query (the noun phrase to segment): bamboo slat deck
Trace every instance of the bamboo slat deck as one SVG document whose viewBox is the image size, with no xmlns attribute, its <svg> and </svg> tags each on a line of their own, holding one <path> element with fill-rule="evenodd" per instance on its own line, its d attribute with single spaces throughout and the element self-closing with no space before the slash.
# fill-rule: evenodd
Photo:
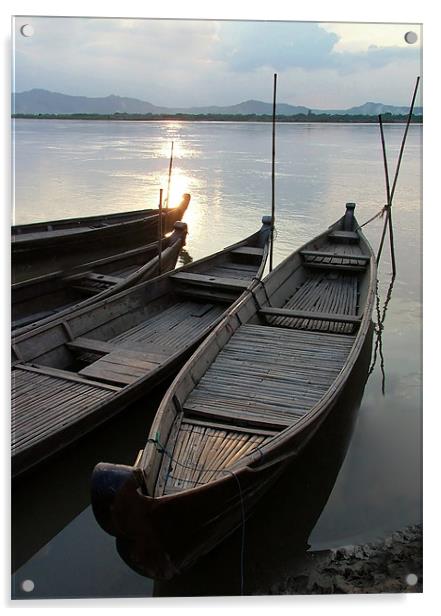
<svg viewBox="0 0 441 616">
<path fill-rule="evenodd" d="M 177 437 L 173 455 L 175 472 L 168 472 L 165 493 L 186 489 L 211 480 L 216 473 L 191 470 L 195 466 L 220 470 L 232 465 L 238 457 L 250 452 L 264 442 L 267 437 L 256 434 L 255 429 L 264 428 L 276 432 L 297 422 L 319 401 L 329 388 L 345 363 L 354 342 L 354 336 L 288 329 L 275 327 L 246 324 L 241 327 L 226 345 L 186 400 L 184 407 L 184 422 Z M 231 424 L 229 429 L 191 425 L 192 417 L 202 417 L 209 421 L 210 417 Z M 218 450 L 224 451 L 225 455 L 219 457 Z"/>
<path fill-rule="evenodd" d="M 353 333 L 355 325 L 327 321 L 320 318 L 320 313 L 333 313 L 345 315 L 357 315 L 358 289 L 357 276 L 353 275 L 334 272 L 313 272 L 284 305 L 283 308 L 297 309 L 317 313 L 317 319 L 307 319 L 283 317 L 267 317 L 269 323 L 282 327 L 296 328 L 341 333 Z"/>
<path fill-rule="evenodd" d="M 267 437 L 234 430 L 224 430 L 208 426 L 191 424 L 191 422 L 183 422 L 175 446 L 174 460 L 181 463 L 168 464 L 165 470 L 165 484 L 164 493 L 168 494 L 206 483 L 219 474 L 219 469 L 225 469 L 241 456 L 255 449 L 265 441 Z"/>
<path fill-rule="evenodd" d="M 120 388 L 113 386 L 78 378 L 72 373 L 71 379 L 65 374 L 54 375 L 55 370 L 17 365 L 12 371 L 12 456 L 17 455 L 39 441 L 46 439 L 60 429 L 78 421 L 81 417 L 89 412 L 91 402 L 100 402 L 113 396 Z"/>
<path fill-rule="evenodd" d="M 156 343 L 165 348 L 170 348 L 170 354 L 174 353 L 179 345 L 187 344 L 197 337 L 200 330 L 212 322 L 222 314 L 223 310 L 222 306 L 213 304 L 184 301 L 173 305 L 156 315 L 146 320 L 112 339 L 111 343 L 135 343 L 137 350 L 142 350 L 142 345 Z"/>
</svg>

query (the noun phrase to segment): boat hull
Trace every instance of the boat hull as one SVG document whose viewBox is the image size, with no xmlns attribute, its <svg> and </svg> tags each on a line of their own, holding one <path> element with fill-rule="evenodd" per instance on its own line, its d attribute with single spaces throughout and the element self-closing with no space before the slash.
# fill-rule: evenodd
<svg viewBox="0 0 441 616">
<path fill-rule="evenodd" d="M 148 210 L 147 215 L 141 211 L 137 218 L 131 213 L 130 219 L 115 223 L 109 216 L 109 224 L 95 227 L 81 225 L 64 230 L 58 230 L 45 232 L 13 234 L 11 239 L 12 283 L 18 282 L 55 271 L 73 268 L 86 262 L 145 245 L 157 239 L 159 221 L 158 210 Z M 181 220 L 189 204 L 190 195 L 186 194 L 177 208 L 171 208 L 163 211 L 162 231 L 163 235 L 172 231 L 174 223 Z"/>
<path fill-rule="evenodd" d="M 55 272 L 12 285 L 11 329 L 16 331 L 18 335 L 60 317 L 66 312 L 83 308 L 141 282 L 148 280 L 159 274 L 158 246 L 156 242 L 147 246 L 88 263 L 68 271 Z M 161 273 L 166 273 L 175 267 L 181 250 L 185 243 L 188 228 L 184 223 L 178 222 L 172 235 L 162 240 Z M 108 279 L 111 284 L 105 284 Z"/>
<path fill-rule="evenodd" d="M 143 488 L 144 484 L 140 468 L 102 463 L 95 467 L 92 478 L 92 506 L 95 517 L 104 530 L 117 538 L 117 550 L 125 562 L 139 574 L 158 580 L 169 580 L 190 567 L 199 559 L 214 549 L 235 531 L 241 527 L 267 492 L 282 475 L 288 464 L 295 464 L 295 459 L 303 452 L 328 416 L 345 412 L 348 396 L 354 396 L 352 375 L 363 370 L 370 356 L 372 327 L 347 380 L 337 397 L 310 424 L 272 451 L 272 461 L 268 465 L 263 458 L 261 463 L 232 472 L 225 472 L 224 479 L 193 489 L 155 499 L 146 495 Z"/>
<path fill-rule="evenodd" d="M 369 343 L 375 294 L 376 268 L 374 253 L 353 217 L 354 204 L 348 203 L 343 218 L 291 254 L 234 306 L 223 321 L 201 345 L 174 380 L 160 405 L 146 443 L 133 468 L 113 469 L 131 477 L 120 496 L 117 488 L 108 496 L 113 503 L 106 509 L 100 505 L 101 489 L 91 492 L 96 517 L 101 526 L 116 537 L 121 555 L 136 570 L 157 579 L 166 579 L 185 569 L 214 547 L 241 525 L 263 495 L 285 469 L 307 446 L 325 420 L 345 404 L 345 392 L 357 382 L 353 377 L 363 359 L 363 351 Z M 97 486 L 106 485 L 105 474 L 112 475 L 112 465 L 97 465 L 93 480 Z M 149 553 L 149 539 L 155 536 L 155 551 Z M 138 486 L 129 499 L 125 490 Z"/>
</svg>

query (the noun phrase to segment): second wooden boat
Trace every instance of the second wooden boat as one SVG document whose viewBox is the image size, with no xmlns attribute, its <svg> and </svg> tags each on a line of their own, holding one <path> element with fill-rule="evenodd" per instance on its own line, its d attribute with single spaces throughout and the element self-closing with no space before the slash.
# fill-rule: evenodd
<svg viewBox="0 0 441 616">
<path fill-rule="evenodd" d="M 120 252 L 142 246 L 157 240 L 159 223 L 158 208 L 98 216 L 76 218 L 15 226 L 11 228 L 12 270 L 12 282 L 15 283 L 48 273 L 67 269 Z M 190 201 L 190 194 L 184 194 L 178 206 L 162 210 L 162 235 L 172 231 L 174 223 L 182 219 Z"/>
<path fill-rule="evenodd" d="M 54 272 L 12 285 L 11 292 L 12 299 L 11 314 L 12 329 L 20 329 L 20 333 L 48 322 L 67 310 L 71 311 L 89 305 L 141 282 L 152 278 L 159 273 L 159 266 L 162 273 L 168 272 L 175 267 L 180 252 L 185 243 L 187 232 L 187 224 L 177 221 L 172 234 L 162 240 L 161 245 L 162 250 L 160 259 L 158 252 L 158 242 L 89 262 L 71 270 Z"/>
<path fill-rule="evenodd" d="M 179 369 L 183 362 L 217 324 L 237 299 L 260 279 L 267 259 L 271 219 L 265 216 L 261 229 L 243 240 L 215 254 L 99 301 L 88 307 L 72 311 L 34 330 L 12 335 L 12 472 L 15 476 L 36 465 L 148 392 L 156 384 Z"/>
<path fill-rule="evenodd" d="M 376 268 L 375 258 L 353 215 L 354 204 L 348 204 L 346 214 L 329 229 L 289 256 L 234 307 L 185 365 L 165 395 L 152 426 L 144 450 L 140 452 L 133 466 L 100 463 L 95 469 L 92 480 L 92 505 L 97 520 L 103 529 L 116 537 L 120 555 L 136 571 L 156 579 L 170 579 L 213 548 L 243 523 L 260 498 L 310 440 L 328 415 L 337 408 L 341 395 L 350 382 L 368 338 L 375 296 Z"/>
</svg>

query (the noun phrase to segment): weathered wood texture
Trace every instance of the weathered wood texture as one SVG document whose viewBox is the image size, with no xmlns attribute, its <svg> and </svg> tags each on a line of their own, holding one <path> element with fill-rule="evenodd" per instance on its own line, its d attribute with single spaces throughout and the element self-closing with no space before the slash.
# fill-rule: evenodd
<svg viewBox="0 0 441 616">
<path fill-rule="evenodd" d="M 209 481 L 216 476 L 216 470 L 225 469 L 264 441 L 265 437 L 253 431 L 262 427 L 275 432 L 294 423 L 304 416 L 324 395 L 344 365 L 354 341 L 354 336 L 304 331 L 294 331 L 280 328 L 247 324 L 240 327 L 220 353 L 187 399 L 184 405 L 184 421 L 177 435 L 173 453 L 172 472 L 168 470 L 165 492 L 188 488 Z M 216 429 L 212 424 L 204 429 L 203 421 L 214 421 L 229 422 L 231 429 Z M 199 425 L 190 429 L 188 423 L 194 418 L 199 418 Z M 244 426 L 248 433 L 238 432 L 236 426 Z M 209 468 L 210 472 L 202 469 Z"/>
</svg>

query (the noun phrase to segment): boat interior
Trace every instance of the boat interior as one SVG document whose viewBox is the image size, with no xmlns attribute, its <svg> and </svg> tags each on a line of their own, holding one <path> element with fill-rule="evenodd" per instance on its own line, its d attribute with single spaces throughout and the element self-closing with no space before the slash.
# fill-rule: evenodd
<svg viewBox="0 0 441 616">
<path fill-rule="evenodd" d="M 146 479 L 148 493 L 158 496 L 171 494 L 199 486 L 225 475 L 246 456 L 264 445 L 277 434 L 302 419 L 327 393 L 347 361 L 363 316 L 370 280 L 371 250 L 361 234 L 354 231 L 355 219 L 351 219 L 349 231 L 343 218 L 340 223 L 305 246 L 278 266 L 271 277 L 258 287 L 229 320 L 228 325 L 218 326 L 216 342 L 210 345 L 208 341 L 194 357 L 186 378 L 179 381 L 159 412 L 150 435 L 162 434 L 161 443 L 167 453 L 161 454 L 154 450 L 155 444 L 148 444 L 139 462 L 141 467 L 150 469 Z"/>
<path fill-rule="evenodd" d="M 68 272 L 58 271 L 17 283 L 12 285 L 12 328 L 17 329 L 44 318 L 54 315 L 59 312 L 122 284 L 137 272 L 140 268 L 149 264 L 158 254 L 158 246 L 156 242 L 145 246 L 93 261 L 74 268 Z M 177 238 L 172 234 L 162 240 L 162 250 L 165 251 Z M 152 267 L 152 275 L 157 267 L 156 262 Z M 174 267 L 175 261 L 170 263 Z"/>
<path fill-rule="evenodd" d="M 266 249 L 263 234 L 257 233 L 246 243 L 240 243 L 231 249 L 174 272 L 113 296 L 31 332 L 15 337 L 12 344 L 13 452 L 17 453 L 35 440 L 42 439 L 91 411 L 91 401 L 102 404 L 126 388 L 151 375 L 177 355 L 191 348 L 215 324 L 228 306 L 232 304 L 260 271 L 263 256 Z"/>
</svg>

